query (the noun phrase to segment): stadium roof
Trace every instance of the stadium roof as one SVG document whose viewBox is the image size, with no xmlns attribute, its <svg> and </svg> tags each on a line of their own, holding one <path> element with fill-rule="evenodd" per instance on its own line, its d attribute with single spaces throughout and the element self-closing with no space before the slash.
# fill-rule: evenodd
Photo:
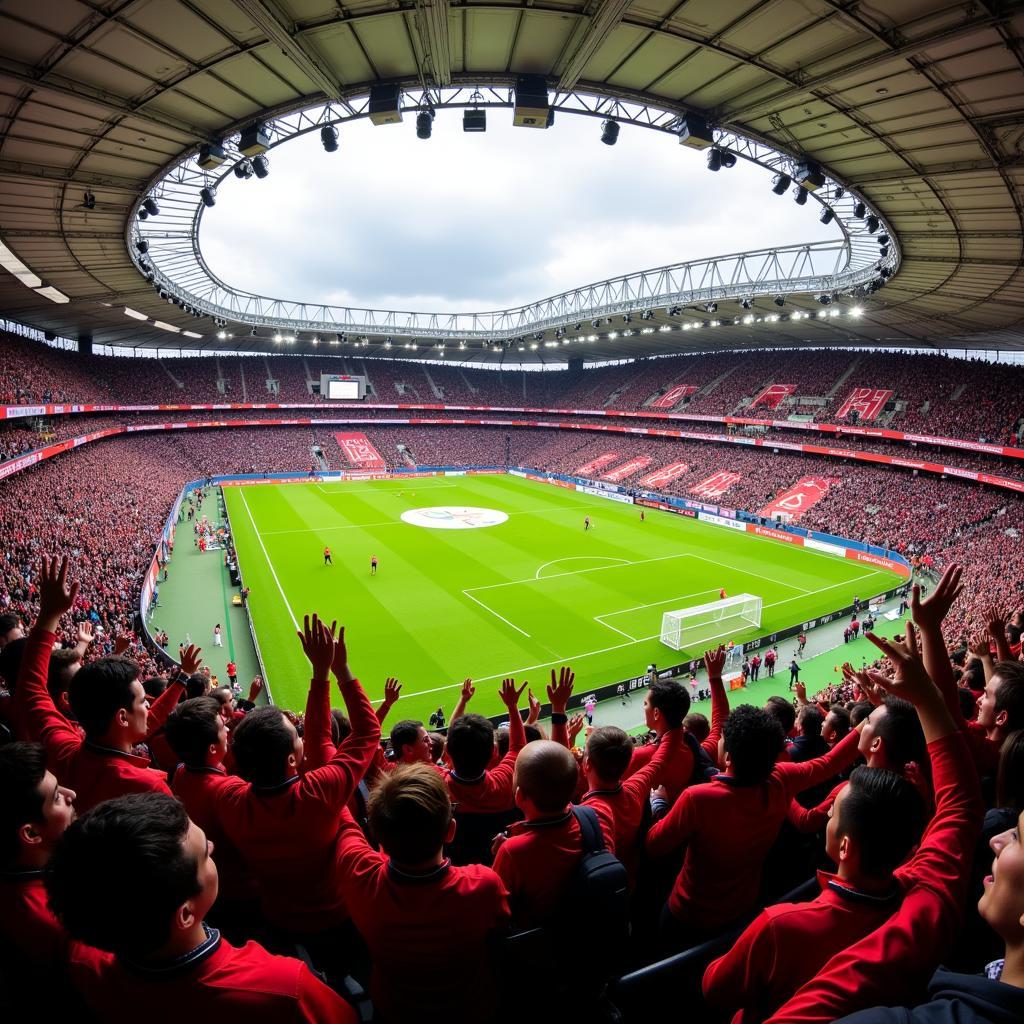
<svg viewBox="0 0 1024 1024">
<path fill-rule="evenodd" d="M 450 3 L 445 0 L 358 0 L 345 6 L 325 0 L 164 0 L 78 3 L 74 0 L 9 0 L 0 9 L 0 238 L 28 269 L 16 277 L 0 271 L 0 313 L 66 337 L 89 331 L 97 344 L 194 348 L 270 348 L 269 339 L 217 341 L 215 328 L 167 305 L 144 280 L 127 252 L 131 212 L 161 171 L 184 154 L 255 121 L 328 100 L 343 107 L 378 81 L 396 81 L 415 94 L 466 84 L 509 86 L 519 74 L 543 75 L 553 96 L 575 90 L 675 111 L 705 113 L 712 125 L 814 160 L 854 189 L 892 226 L 903 259 L 887 286 L 863 301 L 864 316 L 777 326 L 780 342 L 1024 349 L 1024 15 L 1020 4 L 946 4 L 917 0 L 893 0 L 874 8 L 824 0 L 738 0 Z M 684 351 L 693 335 L 636 332 L 586 348 L 589 359 Z M 736 323 L 712 336 L 720 347 L 764 346 L 765 332 Z M 125 306 L 196 334 L 196 340 L 124 316 Z"/>
</svg>

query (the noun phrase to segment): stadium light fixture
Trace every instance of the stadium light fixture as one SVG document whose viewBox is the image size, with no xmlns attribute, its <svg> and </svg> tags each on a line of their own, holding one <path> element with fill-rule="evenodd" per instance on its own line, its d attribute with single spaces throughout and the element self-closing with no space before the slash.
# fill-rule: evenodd
<svg viewBox="0 0 1024 1024">
<path fill-rule="evenodd" d="M 710 302 L 705 305 L 705 311 L 708 313 L 713 313 L 717 312 L 718 307 L 716 302 Z"/>
<path fill-rule="evenodd" d="M 619 123 L 611 119 L 602 122 L 601 142 L 606 145 L 611 146 L 615 145 L 619 135 L 620 128 Z"/>
<path fill-rule="evenodd" d="M 337 151 L 339 147 L 338 139 L 339 135 L 338 129 L 333 125 L 323 125 L 320 131 L 320 136 L 322 145 L 325 152 L 332 153 Z"/>
<path fill-rule="evenodd" d="M 70 302 L 69 297 L 54 286 L 44 284 L 42 287 L 33 288 L 34 292 L 44 297 L 57 304 L 64 304 Z"/>
<path fill-rule="evenodd" d="M 782 195 L 787 191 L 791 184 L 791 179 L 789 175 L 780 171 L 773 177 L 772 186 L 772 192 L 777 195 Z"/>
<path fill-rule="evenodd" d="M 876 233 L 880 225 L 879 218 L 873 214 L 872 214 L 867 217 L 865 222 L 868 232 L 872 234 Z"/>
<path fill-rule="evenodd" d="M 280 333 L 276 333 L 273 337 L 274 342 L 279 344 L 283 341 L 282 336 Z"/>
<path fill-rule="evenodd" d="M 832 296 L 827 293 L 823 293 L 817 296 L 817 300 L 820 304 L 825 305 L 829 305 L 832 301 Z"/>
<path fill-rule="evenodd" d="M 794 202 L 799 206 L 804 206 L 807 201 L 808 193 L 806 189 L 799 185 L 797 185 L 793 190 L 793 194 Z"/>
<path fill-rule="evenodd" d="M 717 173 L 722 167 L 722 151 L 715 146 L 707 150 L 706 165 L 708 170 Z"/>
<path fill-rule="evenodd" d="M 141 222 L 147 220 L 149 215 L 145 209 L 140 209 L 138 212 L 138 218 Z"/>
<path fill-rule="evenodd" d="M 738 304 L 745 310 L 749 310 L 753 307 L 754 301 L 752 298 L 743 298 L 738 300 Z"/>
<path fill-rule="evenodd" d="M 135 244 L 137 251 L 141 254 L 147 253 L 149 248 L 149 244 L 147 240 L 141 238 L 136 240 Z"/>
<path fill-rule="evenodd" d="M 199 194 L 204 207 L 211 208 L 215 205 L 216 199 L 216 189 L 208 186 L 201 189 Z"/>
<path fill-rule="evenodd" d="M 834 218 L 834 212 L 830 206 L 824 206 L 819 217 L 820 222 L 824 225 L 831 223 Z"/>
<path fill-rule="evenodd" d="M 481 133 L 486 132 L 486 109 L 473 108 L 465 110 L 463 116 L 463 131 L 466 133 Z M 476 91 L 471 97 L 471 101 L 482 101 L 482 96 Z"/>
<path fill-rule="evenodd" d="M 222 330 L 217 332 L 216 337 L 220 340 L 225 340 L 227 337 L 227 333 Z"/>
<path fill-rule="evenodd" d="M 721 166 L 726 169 L 732 169 L 735 165 L 737 161 L 737 155 L 729 150 L 721 150 Z"/>
<path fill-rule="evenodd" d="M 880 257 L 884 259 L 888 257 L 889 251 L 888 246 L 884 246 L 880 248 L 879 253 Z"/>
<path fill-rule="evenodd" d="M 784 307 L 786 299 L 784 295 L 778 295 L 773 300 L 775 305 L 779 307 Z"/>
<path fill-rule="evenodd" d="M 711 147 L 714 143 L 713 134 L 706 119 L 697 114 L 690 113 L 683 115 L 679 139 L 680 144 L 693 149 L 703 150 Z"/>
<path fill-rule="evenodd" d="M 81 205 L 83 209 L 91 211 L 95 209 L 96 201 L 95 195 L 90 191 L 86 190 L 83 195 L 83 201 Z"/>
<path fill-rule="evenodd" d="M 241 180 L 250 178 L 253 174 L 253 170 L 251 162 L 247 158 L 236 163 L 233 168 L 233 172 L 236 177 Z"/>
<path fill-rule="evenodd" d="M 197 162 L 200 167 L 205 170 L 211 170 L 215 169 L 226 162 L 227 156 L 224 149 L 220 144 L 212 143 L 208 143 L 201 146 L 197 158 Z"/>
<path fill-rule="evenodd" d="M 794 177 L 800 187 L 808 191 L 816 191 L 825 185 L 825 177 L 819 164 L 810 160 L 804 160 L 795 167 Z"/>
<path fill-rule="evenodd" d="M 265 123 L 261 122 L 253 122 L 241 130 L 238 146 L 238 150 L 246 156 L 251 157 L 262 155 L 270 148 L 271 139 Z"/>
<path fill-rule="evenodd" d="M 864 219 L 866 215 L 866 206 L 862 201 L 858 201 L 853 208 L 853 216 L 858 219 Z"/>
<path fill-rule="evenodd" d="M 269 174 L 269 170 L 270 166 L 268 156 L 261 154 L 254 157 L 251 162 L 252 169 L 258 179 L 265 179 Z"/>
<path fill-rule="evenodd" d="M 883 233 L 878 235 L 876 240 L 880 246 L 888 246 L 891 240 L 890 237 L 887 233 Z"/>
<path fill-rule="evenodd" d="M 416 132 L 417 138 L 424 140 L 430 139 L 432 133 L 433 111 L 424 109 L 417 115 L 416 122 Z"/>
<path fill-rule="evenodd" d="M 155 199 L 151 196 L 147 196 L 142 205 L 150 216 L 156 216 L 160 213 L 160 209 Z"/>
<path fill-rule="evenodd" d="M 143 321 L 148 320 L 148 315 L 129 307 L 125 307 L 124 310 L 125 315 L 137 320 Z"/>
<path fill-rule="evenodd" d="M 845 188 L 841 186 L 836 186 L 833 193 L 833 200 L 838 201 L 842 199 L 845 195 Z"/>
<path fill-rule="evenodd" d="M 157 320 L 153 320 L 154 327 L 173 333 L 180 333 L 180 328 L 172 324 Z"/>
</svg>

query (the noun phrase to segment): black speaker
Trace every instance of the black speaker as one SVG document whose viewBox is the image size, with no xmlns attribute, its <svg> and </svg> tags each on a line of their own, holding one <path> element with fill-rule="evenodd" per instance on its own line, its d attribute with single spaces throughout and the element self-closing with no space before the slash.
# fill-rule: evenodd
<svg viewBox="0 0 1024 1024">
<path fill-rule="evenodd" d="M 547 128 L 550 109 L 546 82 L 542 76 L 528 74 L 517 79 L 515 90 L 514 112 L 513 125 L 523 127 Z"/>
<path fill-rule="evenodd" d="M 401 90 L 399 85 L 395 84 L 384 83 L 373 86 L 370 91 L 368 113 L 371 121 L 375 126 L 402 122 L 401 101 Z"/>
</svg>

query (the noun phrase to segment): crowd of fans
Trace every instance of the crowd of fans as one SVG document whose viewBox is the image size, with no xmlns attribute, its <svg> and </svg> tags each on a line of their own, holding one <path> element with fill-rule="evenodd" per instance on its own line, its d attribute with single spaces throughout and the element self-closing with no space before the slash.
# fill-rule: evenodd
<svg viewBox="0 0 1024 1024">
<path fill-rule="evenodd" d="M 313 388 L 323 372 L 366 375 L 370 385 L 367 404 L 400 402 L 636 410 L 644 408 L 678 383 L 697 388 L 675 411 L 717 416 L 748 415 L 783 420 L 792 414 L 832 423 L 856 386 L 891 391 L 891 405 L 874 424 L 913 432 L 1000 443 L 1017 443 L 1024 428 L 1024 411 L 1019 400 L 1023 370 L 1019 366 L 940 356 L 840 350 L 762 350 L 700 354 L 651 359 L 589 369 L 546 372 L 494 371 L 435 363 L 339 354 L 164 359 L 81 356 L 5 334 L 0 349 L 0 405 L 74 401 L 95 403 L 320 402 Z M 792 384 L 796 391 L 776 409 L 763 405 L 751 410 L 752 401 L 770 384 Z M 845 416 L 842 422 L 856 422 L 856 416 Z"/>
<path fill-rule="evenodd" d="M 437 1020 L 476 1022 L 522 1020 L 524 985 L 540 1019 L 647 1020 L 670 1004 L 697 1021 L 1009 1022 L 1019 1020 L 1024 997 L 1024 678 L 1022 589 L 1000 575 L 999 599 L 966 649 L 950 642 L 949 619 L 978 604 L 978 579 L 952 564 L 924 599 L 916 586 L 909 602 L 913 624 L 895 639 L 870 634 L 880 658 L 871 668 L 844 667 L 844 683 L 808 699 L 804 686 L 757 707 L 724 687 L 725 648 L 705 653 L 712 717 L 691 712 L 689 689 L 677 680 L 652 680 L 643 702 L 647 735 L 635 739 L 613 725 L 584 729 L 570 666 L 551 671 L 544 725 L 540 700 L 511 677 L 497 687 L 509 721 L 503 729 L 471 710 L 477 685 L 466 679 L 455 707 L 434 714 L 445 734 L 401 716 L 401 684 L 390 678 L 375 710 L 348 660 L 345 631 L 306 614 L 297 638 L 311 669 L 303 717 L 210 686 L 197 647 L 182 650 L 180 668 L 158 686 L 130 650 L 102 648 L 82 618 L 83 601 L 117 569 L 89 556 L 85 534 L 39 530 L 29 489 L 3 533 L 28 527 L 11 568 L 27 585 L 19 615 L 0 618 L 0 671 L 10 694 L 0 705 L 0 970 L 6 1006 L 18 1017 L 44 999 L 51 1014 L 103 1021 L 206 1019 L 321 1022 Z M 172 453 L 145 491 L 160 493 L 195 453 Z M 33 472 L 34 501 L 48 500 L 40 488 L 76 489 L 76 482 Z M 87 463 L 79 463 L 96 485 L 128 497 Z M 345 713 L 330 710 L 333 677 Z M 135 468 L 120 440 L 107 446 Z M 86 483 L 78 502 L 97 496 Z"/>
</svg>

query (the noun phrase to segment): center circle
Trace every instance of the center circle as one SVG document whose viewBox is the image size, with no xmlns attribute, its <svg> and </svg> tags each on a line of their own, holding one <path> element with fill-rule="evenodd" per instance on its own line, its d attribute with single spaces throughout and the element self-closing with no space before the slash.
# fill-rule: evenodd
<svg viewBox="0 0 1024 1024">
<path fill-rule="evenodd" d="M 508 515 L 501 511 L 485 508 L 457 506 L 436 506 L 424 508 L 408 510 L 401 514 L 402 521 L 408 524 L 425 528 L 450 530 L 461 529 L 474 529 L 495 526 L 507 521 Z"/>
</svg>

